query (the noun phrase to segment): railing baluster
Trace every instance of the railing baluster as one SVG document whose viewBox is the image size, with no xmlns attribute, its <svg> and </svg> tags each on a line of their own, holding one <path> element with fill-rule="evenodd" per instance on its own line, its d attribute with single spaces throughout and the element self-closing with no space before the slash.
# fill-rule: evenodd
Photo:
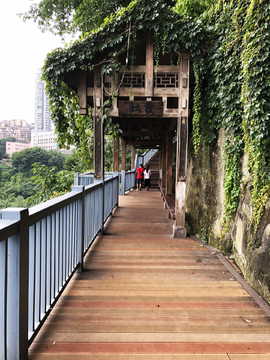
<svg viewBox="0 0 270 360">
<path fill-rule="evenodd" d="M 62 287 L 64 282 L 64 250 L 63 241 L 64 233 L 63 235 L 64 229 L 63 231 L 64 225 L 64 209 L 61 209 L 60 212 L 60 225 L 59 223 L 60 229 L 59 239 L 60 251 L 60 259 L 59 257 L 60 268 L 59 287 L 59 292 Z"/>
<path fill-rule="evenodd" d="M 36 288 L 35 307 L 35 329 L 40 322 L 41 300 L 41 265 L 42 267 L 41 258 L 41 222 L 40 220 L 37 224 L 37 230 L 36 235 L 37 233 L 36 240 L 36 258 L 35 265 L 37 270 L 36 273 L 36 283 L 35 290 Z"/>
<path fill-rule="evenodd" d="M 41 281 L 40 285 L 41 295 L 41 301 L 40 318 L 40 322 L 46 312 L 46 300 L 47 286 L 46 282 L 47 264 L 47 218 L 43 218 L 41 222 L 41 235 L 42 233 L 41 240 Z"/>
<path fill-rule="evenodd" d="M 29 314 L 29 320 L 28 329 L 31 334 L 34 332 L 35 328 L 35 301 L 36 269 L 35 263 L 36 255 L 36 224 L 35 224 L 30 227 L 29 232 L 29 304 L 28 308 Z"/>
<path fill-rule="evenodd" d="M 56 274 L 55 278 L 56 280 L 54 292 L 54 296 L 57 296 L 58 292 L 59 294 L 60 282 L 61 270 L 60 255 L 61 251 L 60 253 L 60 213 L 59 209 L 56 213 L 56 237 L 55 239 L 56 247 L 55 264 Z"/>
<path fill-rule="evenodd" d="M 51 215 L 50 215 L 46 218 L 47 220 L 47 258 L 46 265 L 47 269 L 46 274 L 46 301 L 45 305 L 46 313 L 48 309 L 49 310 L 51 302 L 51 285 L 52 263 L 52 226 Z"/>
<path fill-rule="evenodd" d="M 53 213 L 51 216 L 51 240 L 52 238 L 51 245 L 51 285 L 50 289 L 51 293 L 50 298 L 50 303 L 52 302 L 55 297 L 55 277 L 56 271 L 55 267 L 56 245 L 56 240 L 55 242 L 56 234 L 56 225 L 55 221 L 56 217 L 56 213 Z"/>
<path fill-rule="evenodd" d="M 2 267 L 0 274 L 0 305 L 2 305 L 0 308 L 0 359 L 2 356 L 5 360 L 7 357 L 7 332 L 6 334 L 7 324 L 7 259 L 7 240 L 3 240 L 5 241 L 0 242 L 0 263 Z"/>
</svg>

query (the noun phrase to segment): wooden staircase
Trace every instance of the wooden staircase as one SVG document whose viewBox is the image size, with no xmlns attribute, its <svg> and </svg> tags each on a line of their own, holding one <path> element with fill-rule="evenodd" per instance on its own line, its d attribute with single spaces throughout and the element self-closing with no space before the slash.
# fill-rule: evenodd
<svg viewBox="0 0 270 360">
<path fill-rule="evenodd" d="M 151 181 L 151 189 L 158 189 L 159 173 L 159 152 L 155 152 L 157 153 L 145 164 L 145 168 L 148 164 L 150 171 L 151 169 L 150 183 Z"/>
</svg>

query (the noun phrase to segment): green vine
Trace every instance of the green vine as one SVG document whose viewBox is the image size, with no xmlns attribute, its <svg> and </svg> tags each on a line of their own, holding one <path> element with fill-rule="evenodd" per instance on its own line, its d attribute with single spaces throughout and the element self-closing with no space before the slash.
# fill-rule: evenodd
<svg viewBox="0 0 270 360">
<path fill-rule="evenodd" d="M 270 3 L 264 0 L 218 0 L 202 15 L 198 9 L 194 13 L 184 11 L 182 6 L 175 9 L 167 8 L 165 2 L 156 0 L 149 2 L 145 0 L 134 0 L 129 5 L 105 20 L 101 28 L 85 36 L 64 49 L 57 49 L 48 55 L 43 69 L 51 104 L 53 121 L 54 120 L 61 144 L 70 143 L 78 140 L 78 101 L 75 93 L 66 86 L 64 82 L 74 71 L 80 72 L 92 69 L 97 60 L 104 65 L 104 70 L 112 73 L 119 71 L 114 60 L 117 55 L 127 50 L 130 22 L 132 18 L 131 35 L 133 48 L 139 40 L 139 31 L 155 31 L 154 48 L 154 60 L 158 68 L 161 54 L 179 52 L 184 49 L 190 53 L 193 64 L 194 79 L 192 120 L 193 124 L 193 141 L 194 151 L 197 156 L 207 146 L 216 144 L 218 130 L 223 129 L 225 135 L 223 165 L 225 199 L 222 241 L 234 218 L 241 193 L 242 174 L 241 169 L 243 154 L 247 155 L 247 170 L 252 178 L 253 184 L 251 192 L 254 210 L 251 224 L 256 230 L 270 194 L 270 138 L 269 134 L 270 122 Z M 102 105 L 102 116 L 109 132 L 115 132 L 110 115 L 113 105 L 113 96 Z"/>
</svg>

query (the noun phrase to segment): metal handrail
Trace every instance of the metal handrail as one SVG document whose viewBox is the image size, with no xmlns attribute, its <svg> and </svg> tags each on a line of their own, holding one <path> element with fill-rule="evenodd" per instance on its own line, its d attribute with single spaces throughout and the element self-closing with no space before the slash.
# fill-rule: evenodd
<svg viewBox="0 0 270 360">
<path fill-rule="evenodd" d="M 71 192 L 28 209 L 14 208 L 0 210 L 0 262 L 1 266 L 0 275 L 0 358 L 22 360 L 27 359 L 28 347 L 31 343 L 50 312 L 52 308 L 75 271 L 82 271 L 83 257 L 99 232 L 103 231 L 104 224 L 118 203 L 118 195 L 119 179 L 117 175 L 102 182 L 85 186 L 78 185 L 73 187 Z"/>
</svg>

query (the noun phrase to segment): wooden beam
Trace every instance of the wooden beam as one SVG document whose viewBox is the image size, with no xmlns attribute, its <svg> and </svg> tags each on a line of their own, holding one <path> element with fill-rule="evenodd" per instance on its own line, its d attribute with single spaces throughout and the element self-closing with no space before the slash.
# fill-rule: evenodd
<svg viewBox="0 0 270 360">
<path fill-rule="evenodd" d="M 103 129 L 101 117 L 95 116 L 94 117 L 94 178 L 97 179 L 103 179 L 103 165 L 104 167 L 103 158 L 103 145 L 104 141 L 103 136 Z"/>
<path fill-rule="evenodd" d="M 122 130 L 122 136 L 125 137 L 139 137 L 143 136 L 144 137 L 159 137 L 164 136 L 164 132 L 160 131 L 128 131 Z"/>
<path fill-rule="evenodd" d="M 146 77 L 145 86 L 146 84 L 145 95 L 147 97 L 153 97 L 154 85 L 154 56 L 153 37 L 154 35 L 152 31 L 150 33 L 150 30 L 147 34 L 146 49 L 146 74 L 145 79 Z"/>
<path fill-rule="evenodd" d="M 95 179 L 103 179 L 104 169 L 104 137 L 103 126 L 100 114 L 100 107 L 103 102 L 103 98 L 101 89 L 102 89 L 100 85 L 99 80 L 101 80 L 101 67 L 96 67 L 94 71 L 94 97 L 95 99 L 93 112 L 94 126 L 94 175 Z M 99 101 L 96 100 L 99 99 Z"/>
<path fill-rule="evenodd" d="M 178 238 L 182 238 L 187 236 L 185 224 L 186 193 L 186 179 L 187 163 L 188 141 L 188 126 L 189 104 L 189 68 L 190 60 L 188 54 L 182 53 L 180 64 L 180 107 L 181 105 L 180 113 L 181 115 L 178 120 L 177 133 L 177 142 L 176 165 L 176 174 L 175 197 L 175 222 L 173 230 L 174 237 Z"/>
<path fill-rule="evenodd" d="M 121 155 L 122 153 L 121 160 L 122 160 L 121 163 L 121 170 L 126 170 L 126 142 L 122 137 L 121 142 Z"/>
<path fill-rule="evenodd" d="M 137 140 L 131 141 L 133 140 L 127 140 L 126 143 L 126 145 L 134 145 L 136 147 L 141 147 L 146 149 L 150 149 L 155 148 L 160 146 L 161 142 L 151 141 L 143 141 Z"/>
<path fill-rule="evenodd" d="M 79 97 L 79 105 L 80 109 L 79 111 L 81 115 L 87 115 L 87 94 L 86 77 L 86 73 L 84 72 L 79 75 L 79 84 L 78 88 L 77 93 Z"/>
<path fill-rule="evenodd" d="M 165 187 L 166 183 L 166 142 L 164 142 L 162 146 L 162 187 Z"/>
<path fill-rule="evenodd" d="M 135 147 L 133 144 L 131 147 L 131 169 L 134 169 L 135 167 Z"/>
<path fill-rule="evenodd" d="M 119 134 L 117 134 L 115 140 L 114 138 L 113 147 L 113 171 L 115 172 L 119 172 Z"/>
<path fill-rule="evenodd" d="M 172 170 L 173 150 L 173 146 L 172 142 L 173 140 L 173 136 L 172 132 L 167 136 L 166 143 L 166 178 L 165 191 L 165 195 L 170 194 L 172 194 Z"/>
</svg>

